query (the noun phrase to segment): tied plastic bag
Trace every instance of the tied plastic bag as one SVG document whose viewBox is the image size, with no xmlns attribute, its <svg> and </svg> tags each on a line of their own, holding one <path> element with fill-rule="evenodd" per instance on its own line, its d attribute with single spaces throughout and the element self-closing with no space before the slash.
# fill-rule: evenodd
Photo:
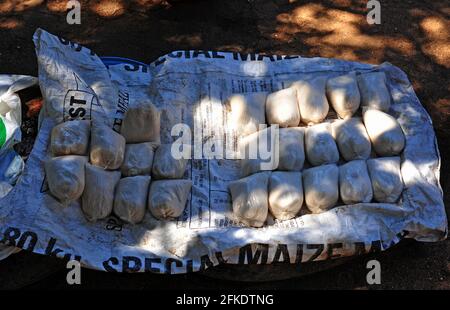
<svg viewBox="0 0 450 310">
<path fill-rule="evenodd" d="M 360 105 L 360 94 L 356 78 L 355 72 L 351 72 L 351 73 L 333 78 L 329 79 L 326 85 L 326 93 L 329 101 L 334 109 L 337 113 L 340 118 L 346 119 L 352 117 L 353 115 L 358 109 Z"/>
<path fill-rule="evenodd" d="M 265 113 L 265 106 L 267 94 L 266 92 L 254 92 L 256 93 L 237 94 L 233 94 L 226 100 L 225 105 L 227 112 L 228 126 L 231 130 L 235 130 L 238 135 L 245 136 L 257 132 L 260 124 L 266 124 Z"/>
<path fill-rule="evenodd" d="M 293 87 L 297 89 L 297 93 L 299 106 L 300 115 L 303 122 L 309 125 L 315 123 L 319 123 L 323 121 L 327 115 L 329 111 L 329 106 L 328 101 L 325 94 L 325 90 L 327 79 L 326 77 L 318 77 L 308 80 L 304 80 L 298 81 L 293 84 Z"/>
<path fill-rule="evenodd" d="M 279 133 L 279 159 L 278 170 L 293 171 L 301 171 L 303 168 L 305 159 L 304 142 L 304 135 L 305 129 L 302 127 L 292 127 L 290 128 L 280 128 Z"/>
<path fill-rule="evenodd" d="M 123 161 L 125 149 L 125 141 L 124 137 L 116 132 L 105 124 L 98 122 L 94 122 L 90 125 L 92 126 L 91 135 L 90 158 L 91 163 L 102 168 L 112 170 L 118 169 L 121 165 Z"/>
<path fill-rule="evenodd" d="M 268 189 L 270 172 L 261 172 L 229 183 L 229 188 L 232 199 L 233 214 L 236 220 L 248 226 L 257 227 L 262 227 L 267 219 L 268 211 Z"/>
<path fill-rule="evenodd" d="M 346 204 L 354 204 L 358 203 L 363 202 L 367 203 L 371 201 L 373 196 L 372 186 L 368 172 L 366 162 L 365 160 L 355 160 L 347 163 L 339 167 L 339 184 L 341 197 L 342 201 Z"/>
<path fill-rule="evenodd" d="M 127 143 L 155 142 L 160 143 L 160 120 L 161 114 L 157 107 L 149 101 L 144 100 L 138 102 L 134 105 L 130 105 L 125 115 L 121 128 L 121 133 L 124 137 Z"/>
<path fill-rule="evenodd" d="M 136 224 L 142 221 L 145 215 L 150 182 L 152 178 L 149 176 L 134 176 L 120 179 L 115 192 L 113 211 L 118 217 L 127 223 Z"/>
<path fill-rule="evenodd" d="M 386 85 L 386 76 L 384 72 L 372 72 L 370 73 L 364 73 L 357 76 L 357 79 L 361 97 L 361 106 L 363 107 L 380 110 L 386 112 L 388 112 L 390 108 L 390 102 L 391 100 L 389 91 Z"/>
<path fill-rule="evenodd" d="M 174 179 L 170 180 L 158 180 L 151 182 L 149 195 L 148 198 L 148 208 L 154 217 L 160 220 L 172 220 L 178 218 L 184 211 L 192 185 L 192 181 L 183 179 Z"/>
<path fill-rule="evenodd" d="M 44 166 L 50 193 L 61 202 L 62 205 L 67 205 L 71 202 L 77 200 L 82 194 L 85 187 L 85 171 L 84 167 L 87 161 L 87 156 L 69 155 L 67 156 L 54 157 L 47 160 Z"/>
<path fill-rule="evenodd" d="M 317 167 L 310 168 L 303 171 L 303 180 L 305 200 L 307 208 L 313 213 L 320 213 L 328 210 L 335 206 L 339 198 L 339 190 L 338 186 L 339 176 L 339 168 L 334 164 L 330 164 Z"/>
<path fill-rule="evenodd" d="M 400 168 L 400 157 L 385 157 L 381 158 L 375 158 L 367 160 L 367 165 L 373 189 L 373 196 L 376 201 L 386 203 L 395 203 L 399 198 L 403 190 L 403 183 Z"/>
<path fill-rule="evenodd" d="M 278 127 L 270 126 L 270 127 L 242 138 L 239 142 L 239 155 L 241 167 L 241 175 L 246 176 L 260 171 L 273 170 L 278 168 L 280 155 L 279 132 Z"/>
<path fill-rule="evenodd" d="M 293 127 L 298 126 L 301 120 L 300 115 L 297 99 L 297 92 L 296 88 L 292 87 L 291 88 L 283 89 L 275 92 L 268 95 L 266 101 L 266 116 L 268 124 L 277 124 L 281 127 Z"/>
<path fill-rule="evenodd" d="M 113 207 L 114 193 L 116 185 L 120 179 L 121 175 L 120 171 L 109 171 L 93 165 L 86 163 L 85 170 L 85 189 L 82 196 L 82 209 L 84 214 L 88 221 L 94 222 L 100 219 L 105 218 L 111 214 Z"/>
<path fill-rule="evenodd" d="M 392 156 L 399 155 L 405 147 L 405 136 L 397 120 L 390 115 L 381 111 L 370 109 L 364 112 L 363 117 L 364 122 L 368 135 L 369 136 L 375 151 L 379 156 Z"/>
<path fill-rule="evenodd" d="M 348 161 L 359 159 L 368 159 L 371 153 L 371 143 L 365 127 L 360 118 L 351 118 L 344 120 L 340 120 L 333 122 L 332 126 L 333 134 L 339 149 L 340 153 L 345 160 Z"/>
<path fill-rule="evenodd" d="M 74 120 L 72 121 L 68 121 L 57 125 L 52 129 L 51 136 L 51 151 L 54 156 L 71 155 L 86 155 L 88 150 L 90 134 L 90 120 Z"/>
<path fill-rule="evenodd" d="M 185 172 L 187 163 L 188 160 L 184 158 L 176 159 L 172 153 L 172 144 L 161 144 L 156 150 L 154 157 L 152 170 L 152 174 L 154 178 L 159 179 L 178 179 L 182 178 Z"/>
<path fill-rule="evenodd" d="M 131 144 L 126 144 L 125 149 L 124 159 L 120 169 L 123 176 L 147 175 L 151 174 L 155 149 L 159 146 L 152 142 L 145 142 L 147 143 Z"/>
<path fill-rule="evenodd" d="M 314 166 L 325 164 L 336 163 L 339 159 L 339 152 L 336 145 L 332 135 L 330 123 L 323 123 L 312 126 L 306 129 L 305 138 L 305 145 L 306 155 L 309 162 Z"/>
<path fill-rule="evenodd" d="M 301 172 L 281 171 L 276 171 L 271 173 L 269 184 L 269 209 L 271 213 L 276 219 L 283 220 L 288 220 L 294 218 L 299 212 L 302 206 L 304 198 L 303 193 L 302 175 Z"/>
</svg>

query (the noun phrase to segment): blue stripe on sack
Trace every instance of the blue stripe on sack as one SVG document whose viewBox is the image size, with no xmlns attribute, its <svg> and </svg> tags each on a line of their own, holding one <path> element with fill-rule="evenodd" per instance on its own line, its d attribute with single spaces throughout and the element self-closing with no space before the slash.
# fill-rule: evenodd
<svg viewBox="0 0 450 310">
<path fill-rule="evenodd" d="M 149 65 L 142 62 L 126 58 L 120 57 L 109 56 L 107 57 L 100 57 L 101 61 L 105 64 L 105 66 L 115 65 L 122 64 L 127 64 L 136 65 L 147 66 Z"/>
</svg>

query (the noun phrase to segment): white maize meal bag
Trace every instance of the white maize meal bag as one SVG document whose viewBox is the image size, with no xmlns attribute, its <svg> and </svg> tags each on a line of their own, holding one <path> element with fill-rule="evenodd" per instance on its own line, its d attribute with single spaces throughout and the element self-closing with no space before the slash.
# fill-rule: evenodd
<svg viewBox="0 0 450 310">
<path fill-rule="evenodd" d="M 261 172 L 229 183 L 229 188 L 232 199 L 232 207 L 234 216 L 236 220 L 248 226 L 255 227 L 262 227 L 267 219 L 268 211 L 268 191 L 270 172 Z"/>
<path fill-rule="evenodd" d="M 305 135 L 305 150 L 306 156 L 309 162 L 314 166 L 326 164 L 334 163 L 338 162 L 339 158 L 339 152 L 335 141 L 332 135 L 331 127 L 330 123 L 320 123 L 307 128 Z"/>
<path fill-rule="evenodd" d="M 276 219 L 283 220 L 288 220 L 297 216 L 302 206 L 304 198 L 303 195 L 303 189 L 302 176 L 301 172 L 287 171 L 275 171 L 270 174 L 269 189 L 269 209 L 271 213 Z"/>
<path fill-rule="evenodd" d="M 85 167 L 85 189 L 82 196 L 82 209 L 85 216 L 88 221 L 94 222 L 98 220 L 103 219 L 110 215 L 113 209 L 114 194 L 116 185 L 120 179 L 121 175 L 120 171 L 110 171 L 87 163 Z"/>
<path fill-rule="evenodd" d="M 277 124 L 281 127 L 294 127 L 299 125 L 300 121 L 300 115 L 299 108 L 297 100 L 297 90 L 293 87 L 283 89 L 275 92 L 268 95 L 266 101 L 266 118 L 268 124 Z"/>
<path fill-rule="evenodd" d="M 87 161 L 87 157 L 75 155 L 68 155 L 66 156 L 61 156 L 48 159 L 45 163 L 45 170 L 49 189 L 52 195 L 60 201 L 63 205 L 67 205 L 71 202 L 77 200 L 82 194 L 85 187 L 85 175 L 84 166 Z"/>
<path fill-rule="evenodd" d="M 340 118 L 345 119 L 352 117 L 353 115 L 358 109 L 360 105 L 360 94 L 356 78 L 355 71 L 348 74 L 335 77 L 328 80 L 326 86 L 326 91 L 327 97 L 330 103 Z"/>
<path fill-rule="evenodd" d="M 155 149 L 159 146 L 152 142 L 146 142 L 144 143 L 130 144 L 126 144 L 125 148 L 124 159 L 120 169 L 123 176 L 148 175 L 150 175 L 152 168 Z"/>
<path fill-rule="evenodd" d="M 332 123 L 332 129 L 334 138 L 339 149 L 340 153 L 345 160 L 348 161 L 359 159 L 368 159 L 371 153 L 371 143 L 365 127 L 360 118 L 355 118 L 357 117 L 344 120 L 338 120 Z"/>
<path fill-rule="evenodd" d="M 128 223 L 136 224 L 142 221 L 145 215 L 147 208 L 147 203 L 149 188 L 151 177 L 149 176 L 133 176 L 120 179 L 116 187 L 114 199 L 113 211 L 120 219 Z"/>
<path fill-rule="evenodd" d="M 402 129 L 396 119 L 390 115 L 378 110 L 370 109 L 364 112 L 363 117 L 364 122 L 368 135 L 369 136 L 375 151 L 379 156 L 392 156 L 399 155 L 403 150 L 405 146 L 405 137 Z"/>
<path fill-rule="evenodd" d="M 302 172 L 303 176 L 304 195 L 307 208 L 314 214 L 325 212 L 335 206 L 339 198 L 339 189 L 338 185 L 339 175 L 339 168 L 334 164 L 325 165 L 307 169 Z"/>
<path fill-rule="evenodd" d="M 386 85 L 386 76 L 384 72 L 372 72 L 368 73 L 363 73 L 357 76 L 358 84 L 361 96 L 361 105 L 362 107 L 380 110 L 385 112 L 389 111 L 391 103 L 391 99 L 389 91 Z"/>
<path fill-rule="evenodd" d="M 354 160 L 339 166 L 339 182 L 340 194 L 342 201 L 346 204 L 354 204 L 362 202 L 367 203 L 371 201 L 373 196 L 372 186 L 368 172 L 366 162 L 365 160 Z"/>
<path fill-rule="evenodd" d="M 181 215 L 185 208 L 192 185 L 192 181 L 184 179 L 173 179 L 169 180 L 161 180 L 151 181 L 150 190 L 148 198 L 148 209 L 154 217 L 160 220 L 173 220 L 177 218 Z"/>
<path fill-rule="evenodd" d="M 89 145 L 90 133 L 90 120 L 74 120 L 72 121 L 68 121 L 57 125 L 52 129 L 51 136 L 51 149 L 53 156 L 72 155 L 87 155 Z"/>
<path fill-rule="evenodd" d="M 367 165 L 373 189 L 373 195 L 375 200 L 379 202 L 390 203 L 396 203 L 398 200 L 403 190 L 403 183 L 400 168 L 400 164 L 401 162 L 400 157 L 383 157 L 381 158 L 375 158 L 367 160 Z"/>
</svg>

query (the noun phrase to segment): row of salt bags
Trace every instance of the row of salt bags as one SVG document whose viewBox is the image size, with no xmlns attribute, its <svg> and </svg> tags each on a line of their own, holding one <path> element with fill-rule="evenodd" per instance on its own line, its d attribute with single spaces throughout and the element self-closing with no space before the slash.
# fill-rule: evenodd
<svg viewBox="0 0 450 310">
<path fill-rule="evenodd" d="M 297 95 L 299 107 L 300 115 L 303 122 L 308 125 L 322 122 L 328 114 L 329 110 L 329 106 L 327 98 L 325 94 L 325 90 L 327 79 L 326 77 L 318 77 L 311 79 L 307 80 L 303 80 L 294 82 L 292 86 L 297 90 Z"/>
<path fill-rule="evenodd" d="M 123 178 L 119 180 L 115 193 L 113 211 L 121 219 L 127 223 L 136 224 L 142 221 L 145 215 L 147 200 L 151 178 L 150 176 L 134 176 Z"/>
<path fill-rule="evenodd" d="M 177 159 L 173 156 L 172 151 L 172 144 L 161 144 L 156 150 L 153 161 L 152 172 L 153 177 L 157 179 L 178 179 L 182 178 L 185 172 L 188 160 L 184 158 Z"/>
<path fill-rule="evenodd" d="M 128 108 L 121 126 L 121 133 L 124 137 L 127 143 L 155 142 L 160 143 L 160 120 L 161 114 L 155 105 L 148 101 L 139 101 L 136 105 L 132 105 Z"/>
<path fill-rule="evenodd" d="M 353 204 L 362 202 L 367 203 L 371 201 L 373 197 L 372 184 L 368 172 L 366 162 L 365 160 L 355 160 L 347 163 L 339 167 L 339 185 L 340 193 L 342 201 L 346 204 Z"/>
<path fill-rule="evenodd" d="M 64 156 L 54 157 L 47 160 L 44 165 L 48 185 L 50 193 L 64 205 L 68 205 L 69 203 L 78 199 L 82 195 L 85 188 L 85 171 L 84 167 L 87 162 L 87 157 L 76 155 Z"/>
<path fill-rule="evenodd" d="M 332 208 L 337 202 L 339 198 L 339 190 L 338 186 L 339 178 L 339 168 L 334 163 L 326 165 L 310 168 L 303 171 L 303 180 L 305 201 L 308 209 L 313 213 L 319 213 L 324 212 Z"/>
<path fill-rule="evenodd" d="M 390 108 L 391 100 L 389 91 L 386 84 L 386 76 L 384 72 L 371 72 L 369 73 L 363 73 L 357 76 L 358 84 L 361 96 L 361 107 L 379 110 L 386 112 L 388 112 Z"/>
<path fill-rule="evenodd" d="M 189 194 L 191 190 L 192 184 L 192 180 L 180 179 L 176 180 L 172 179 L 173 180 L 158 180 L 151 182 L 149 195 L 148 196 L 148 209 L 155 218 L 162 220 L 172 220 L 178 218 L 183 212 L 185 208 Z"/>
<path fill-rule="evenodd" d="M 375 151 L 379 156 L 392 156 L 399 155 L 402 151 L 405 145 L 405 136 L 399 124 L 395 118 L 388 114 L 378 110 L 373 109 L 369 109 L 363 112 L 363 119 L 368 135 L 369 136 Z"/>
<path fill-rule="evenodd" d="M 304 142 L 304 137 L 305 129 L 302 127 L 290 127 L 288 128 L 280 128 L 279 133 L 279 160 L 278 169 L 288 171 L 301 171 L 303 168 L 305 159 Z"/>
<path fill-rule="evenodd" d="M 340 118 L 345 119 L 352 117 L 353 115 L 359 108 L 361 99 L 355 72 L 351 72 L 351 73 L 333 78 L 328 80 L 326 86 L 326 93 L 329 100 L 332 106 Z"/>
<path fill-rule="evenodd" d="M 269 184 L 269 209 L 274 217 L 280 220 L 288 220 L 294 218 L 299 212 L 302 206 L 304 198 L 303 193 L 302 175 L 301 172 L 287 171 L 276 171 L 271 173 Z"/>
<path fill-rule="evenodd" d="M 268 189 L 270 172 L 260 172 L 238 180 L 229 183 L 229 189 L 231 193 L 232 201 L 233 214 L 236 220 L 248 226 L 257 227 L 262 227 L 267 219 L 268 213 Z"/>
<path fill-rule="evenodd" d="M 320 123 L 307 128 L 305 135 L 305 150 L 306 156 L 308 160 L 313 166 L 317 166 L 325 164 L 337 163 L 339 160 L 339 152 L 337 148 L 336 143 L 332 135 L 331 127 L 330 123 Z"/>
<path fill-rule="evenodd" d="M 373 191 L 373 195 L 376 201 L 390 203 L 395 203 L 399 198 L 403 190 L 403 183 L 400 168 L 400 164 L 401 162 L 400 157 L 382 157 L 380 158 L 375 158 L 367 160 L 367 165 L 372 184 Z"/>
<path fill-rule="evenodd" d="M 52 129 L 51 134 L 51 149 L 53 156 L 72 155 L 86 155 L 88 150 L 90 134 L 90 120 L 72 120 L 57 125 Z"/>
<path fill-rule="evenodd" d="M 90 161 L 92 164 L 108 170 L 114 170 L 119 168 L 123 162 L 125 149 L 125 140 L 123 136 L 112 129 L 105 124 L 98 122 L 92 122 L 90 157 Z"/>
<path fill-rule="evenodd" d="M 239 135 L 246 136 L 256 132 L 259 130 L 259 125 L 266 124 L 265 113 L 265 106 L 267 94 L 266 92 L 254 92 L 256 93 L 238 94 L 233 94 L 226 100 L 225 105 L 228 112 L 227 118 L 229 127 L 235 130 Z"/>
<path fill-rule="evenodd" d="M 294 127 L 299 125 L 301 120 L 299 108 L 297 100 L 297 90 L 293 87 L 288 88 L 280 90 L 275 92 L 268 95 L 266 101 L 266 115 L 267 121 L 269 125 L 274 124 L 278 124 L 281 128 L 288 127 Z"/>
<path fill-rule="evenodd" d="M 343 158 L 348 161 L 359 159 L 366 159 L 370 157 L 371 151 L 371 143 L 365 127 L 360 118 L 352 118 L 333 122 L 332 127 L 333 135 Z"/>
<path fill-rule="evenodd" d="M 155 150 L 159 146 L 153 142 L 143 142 L 145 143 L 130 144 L 126 144 L 125 149 L 124 159 L 122 164 L 120 168 L 122 175 L 127 177 L 131 176 L 142 175 L 150 175 L 152 170 L 153 163 Z"/>
<path fill-rule="evenodd" d="M 119 182 L 121 175 L 120 171 L 109 171 L 97 166 L 86 163 L 85 168 L 85 189 L 82 196 L 82 209 L 88 221 L 95 222 L 96 220 L 103 219 L 110 215 L 113 209 L 114 196 L 116 184 Z"/>
<path fill-rule="evenodd" d="M 277 169 L 279 164 L 279 130 L 275 130 L 273 126 L 254 133 L 240 139 L 239 144 L 239 154 L 242 176 L 246 176 L 261 171 Z"/>
</svg>

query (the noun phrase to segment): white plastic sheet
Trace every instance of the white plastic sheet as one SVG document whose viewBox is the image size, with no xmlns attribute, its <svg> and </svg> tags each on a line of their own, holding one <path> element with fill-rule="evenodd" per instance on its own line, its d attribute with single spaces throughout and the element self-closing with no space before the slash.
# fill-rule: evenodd
<svg viewBox="0 0 450 310">
<path fill-rule="evenodd" d="M 21 133 L 20 128 L 22 116 L 21 115 L 21 102 L 17 92 L 38 83 L 38 79 L 30 76 L 14 75 L 8 75 L 4 74 L 0 76 L 0 198 L 5 197 L 16 183 L 24 167 L 24 163 L 21 157 L 12 149 L 13 145 L 21 140 Z M 3 260 L 13 253 L 17 253 L 21 249 L 5 246 L 0 244 L 0 260 Z"/>
<path fill-rule="evenodd" d="M 97 56 L 85 48 L 38 30 L 35 37 L 40 73 L 40 83 L 45 99 L 46 115 L 22 179 L 8 196 L 0 201 L 0 241 L 43 254 L 78 259 L 87 267 L 109 271 L 146 271 L 166 273 L 183 273 L 201 270 L 223 262 L 264 264 L 280 261 L 295 263 L 361 254 L 369 251 L 384 250 L 397 243 L 403 238 L 414 238 L 421 241 L 438 241 L 447 237 L 447 222 L 439 180 L 440 158 L 430 118 L 416 96 L 410 83 L 402 71 L 388 63 L 377 66 L 331 59 L 290 57 L 203 51 L 176 51 L 164 56 L 147 66 L 131 62 L 105 67 Z M 169 135 L 173 124 L 182 122 L 200 130 L 207 139 L 195 136 L 194 140 L 203 141 L 204 146 L 213 141 L 222 141 L 227 149 L 236 145 L 234 136 L 224 126 L 223 102 L 231 93 L 265 91 L 272 92 L 289 86 L 296 80 L 320 75 L 332 77 L 350 72 L 383 71 L 387 77 L 387 85 L 392 97 L 391 114 L 398 120 L 406 136 L 407 142 L 403 153 L 401 170 L 405 188 L 399 204 L 364 203 L 338 207 L 321 214 L 300 216 L 284 222 L 275 221 L 261 229 L 242 227 L 232 221 L 230 197 L 227 188 L 228 182 L 240 178 L 239 166 L 236 160 L 194 159 L 189 161 L 185 177 L 193 180 L 192 192 L 183 215 L 176 221 L 164 222 L 154 219 L 148 212 L 140 225 L 125 224 L 113 217 L 94 223 L 87 223 L 77 202 L 64 209 L 47 193 L 43 162 L 46 157 L 50 131 L 54 123 L 70 118 L 70 102 L 83 103 L 75 108 L 85 108 L 85 118 L 105 118 L 118 127 L 128 104 L 134 100 L 151 99 L 161 111 L 161 143 L 170 143 L 174 138 Z M 69 99 L 73 95 L 77 101 Z"/>
</svg>

